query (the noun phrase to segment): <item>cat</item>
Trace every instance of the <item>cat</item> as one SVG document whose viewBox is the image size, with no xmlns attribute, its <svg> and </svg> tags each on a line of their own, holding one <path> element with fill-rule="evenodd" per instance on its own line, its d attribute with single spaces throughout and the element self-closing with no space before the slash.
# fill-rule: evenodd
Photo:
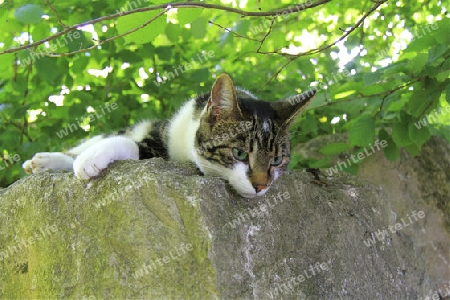
<svg viewBox="0 0 450 300">
<path fill-rule="evenodd" d="M 217 77 L 212 87 L 211 93 L 201 95 L 186 102 L 173 117 L 167 120 L 143 121 L 127 129 L 108 135 L 98 135 L 64 153 L 58 152 L 45 152 L 35 154 L 32 159 L 25 162 L 22 166 L 27 173 L 37 173 L 46 171 L 69 170 L 73 169 L 75 176 L 81 179 L 89 179 L 95 177 L 113 161 L 130 159 L 134 160 L 161 157 L 176 161 L 193 161 L 204 175 L 217 175 L 228 181 L 241 196 L 248 198 L 265 194 L 271 185 L 286 169 L 290 159 L 289 127 L 315 95 L 315 89 L 296 95 L 283 101 L 267 102 L 260 100 L 248 91 L 236 87 L 228 74 L 224 73 Z"/>
</svg>

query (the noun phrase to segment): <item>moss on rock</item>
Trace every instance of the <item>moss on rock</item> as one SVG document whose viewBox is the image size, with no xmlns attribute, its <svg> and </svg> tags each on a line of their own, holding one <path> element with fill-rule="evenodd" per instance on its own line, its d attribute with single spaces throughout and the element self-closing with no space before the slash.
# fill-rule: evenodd
<svg viewBox="0 0 450 300">
<path fill-rule="evenodd" d="M 325 178 L 326 185 L 312 184 L 310 174 L 292 170 L 278 180 L 265 196 L 253 199 L 242 199 L 220 178 L 200 176 L 192 165 L 183 165 L 158 159 L 143 161 L 116 162 L 98 178 L 88 182 L 78 180 L 70 173 L 40 174 L 24 178 L 0 193 L 0 298 L 61 299 L 233 299 L 251 298 L 260 299 L 314 299 L 355 298 L 410 299 L 419 298 L 440 287 L 438 282 L 423 281 L 432 272 L 427 265 L 427 256 L 417 238 L 427 218 L 419 220 L 406 229 L 377 241 L 375 232 L 392 224 L 392 201 L 382 188 L 346 174 Z M 366 245 L 368 238 L 374 240 L 373 245 Z"/>
</svg>

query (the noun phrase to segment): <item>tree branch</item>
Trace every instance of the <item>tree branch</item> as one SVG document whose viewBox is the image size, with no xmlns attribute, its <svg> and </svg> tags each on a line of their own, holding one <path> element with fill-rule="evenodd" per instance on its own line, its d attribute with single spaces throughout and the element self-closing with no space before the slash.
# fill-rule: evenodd
<svg viewBox="0 0 450 300">
<path fill-rule="evenodd" d="M 250 12 L 226 6 L 214 4 L 209 4 L 201 2 L 179 2 L 156 5 L 148 7 L 134 9 L 126 12 L 122 12 L 102 17 L 68 27 L 64 25 L 65 29 L 49 37 L 33 43 L 9 49 L 0 52 L 0 55 L 15 52 L 26 49 L 36 47 L 44 43 L 55 39 L 80 27 L 93 24 L 131 14 L 136 13 L 164 9 L 164 12 L 172 8 L 206 8 L 230 12 L 238 14 L 244 17 L 249 17 L 256 16 L 254 17 L 269 16 L 277 16 L 283 14 L 291 14 L 308 9 L 322 5 L 333 0 L 318 0 L 318 1 L 307 6 L 302 5 L 298 5 L 293 8 L 289 7 L 266 12 Z"/>
<path fill-rule="evenodd" d="M 135 28 L 118 35 L 104 40 L 99 41 L 94 45 L 90 47 L 66 53 L 62 53 L 54 54 L 50 53 L 46 54 L 42 53 L 45 55 L 51 57 L 58 57 L 69 56 L 74 54 L 86 52 L 90 50 L 94 49 L 101 45 L 106 43 L 117 39 L 137 31 L 142 28 L 148 25 L 161 16 L 166 13 L 169 9 L 166 9 L 159 13 L 148 21 Z"/>
<path fill-rule="evenodd" d="M 333 43 L 310 50 L 299 54 L 291 55 L 284 53 L 277 53 L 286 56 L 290 56 L 285 64 L 267 80 L 258 90 L 259 91 L 269 83 L 275 78 L 276 78 L 281 71 L 288 66 L 291 62 L 300 57 L 309 55 L 319 53 L 328 49 L 334 46 L 346 38 L 362 24 L 366 18 L 380 6 L 389 0 L 381 0 L 377 2 L 376 1 L 374 6 L 358 20 L 356 24 L 346 31 L 345 34 L 335 41 Z M 256 52 L 262 54 L 269 54 L 266 52 Z M 275 52 L 270 52 L 271 55 Z"/>
<path fill-rule="evenodd" d="M 68 26 L 63 23 L 60 18 L 57 12 L 54 8 L 49 1 L 50 0 L 46 0 L 46 2 L 48 6 L 54 13 L 57 19 L 59 24 L 64 28 L 68 28 Z"/>
</svg>

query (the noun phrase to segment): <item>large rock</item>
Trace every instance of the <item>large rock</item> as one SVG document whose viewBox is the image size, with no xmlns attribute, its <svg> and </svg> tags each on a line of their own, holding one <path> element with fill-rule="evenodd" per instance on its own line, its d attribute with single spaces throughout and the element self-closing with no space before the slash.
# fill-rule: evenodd
<svg viewBox="0 0 450 300">
<path fill-rule="evenodd" d="M 443 225 L 443 218 L 435 204 L 420 199 L 420 193 L 410 192 L 407 197 L 416 196 L 411 205 L 396 199 L 393 191 L 346 174 L 339 174 L 325 179 L 326 185 L 313 183 L 311 174 L 293 170 L 283 175 L 263 198 L 244 199 L 236 195 L 225 181 L 218 178 L 200 176 L 192 165 L 179 165 L 159 159 L 115 163 L 98 179 L 87 182 L 77 180 L 69 173 L 34 175 L 23 179 L 0 192 L 0 299 L 28 298 L 123 299 L 209 299 L 213 298 L 234 299 L 250 298 L 261 299 L 417 299 L 450 293 L 449 256 L 449 236 Z M 407 188 L 409 178 L 385 178 L 389 181 L 402 181 L 401 193 Z M 430 244 L 431 234 L 439 234 L 441 244 Z M 432 223 L 434 232 L 426 232 Z M 434 264 L 429 262 L 434 254 Z"/>
</svg>

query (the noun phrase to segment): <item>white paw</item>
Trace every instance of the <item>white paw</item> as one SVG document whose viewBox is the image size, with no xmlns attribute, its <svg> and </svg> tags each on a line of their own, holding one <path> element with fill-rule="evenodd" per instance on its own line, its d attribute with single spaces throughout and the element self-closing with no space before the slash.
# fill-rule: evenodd
<svg viewBox="0 0 450 300">
<path fill-rule="evenodd" d="M 116 136 L 99 141 L 81 153 L 76 159 L 73 165 L 75 176 L 81 179 L 88 179 L 96 176 L 103 170 L 113 161 L 130 159 L 137 160 L 139 159 L 139 148 L 133 140 L 120 136 Z"/>
<path fill-rule="evenodd" d="M 70 170 L 72 167 L 74 159 L 72 157 L 59 152 L 44 152 L 40 153 L 36 153 L 31 160 L 25 161 L 22 166 L 25 172 L 29 173 L 29 174 L 42 172 L 47 171 L 51 171 Z"/>
<path fill-rule="evenodd" d="M 22 165 L 23 170 L 27 173 L 30 174 L 34 173 L 32 171 L 32 161 L 30 160 L 26 160 Z"/>
</svg>

